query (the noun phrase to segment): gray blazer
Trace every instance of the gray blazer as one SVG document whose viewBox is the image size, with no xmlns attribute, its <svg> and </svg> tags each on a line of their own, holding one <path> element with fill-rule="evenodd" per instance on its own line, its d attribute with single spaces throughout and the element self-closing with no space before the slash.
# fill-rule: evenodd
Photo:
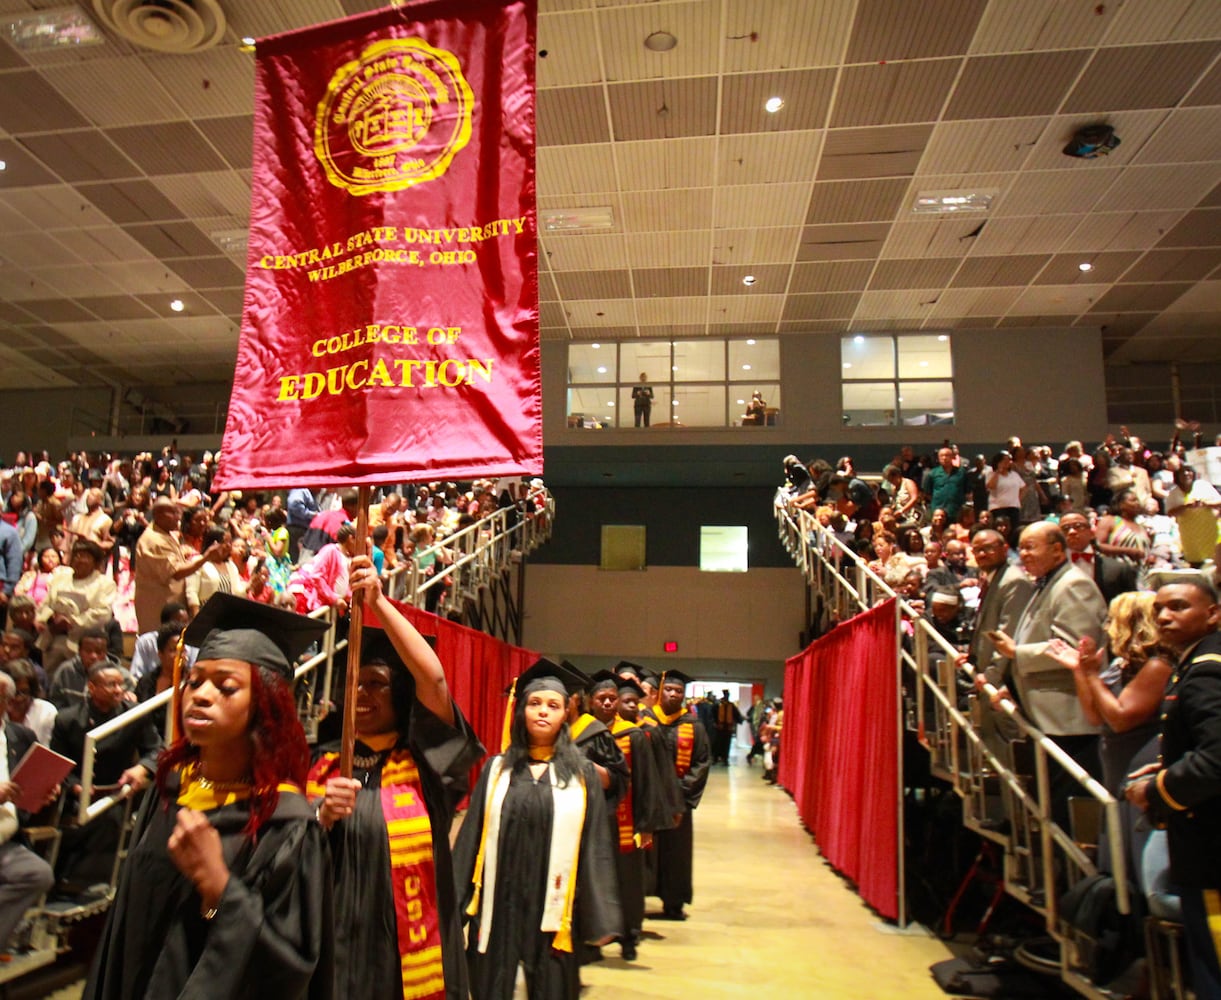
<svg viewBox="0 0 1221 1000">
<path fill-rule="evenodd" d="M 1005 664 L 1007 676 L 1019 699 L 1023 713 L 1032 723 L 1048 735 L 1089 735 L 1100 731 L 1087 721 L 1079 702 L 1071 672 L 1050 658 L 1046 652 L 1049 641 L 1056 636 L 1075 646 L 1080 637 L 1088 635 L 1101 647 L 1104 643 L 1103 630 L 1107 607 L 1098 587 L 1090 577 L 1067 561 L 1050 573 L 1043 590 L 1036 590 L 1010 633 L 1017 642 L 1015 658 Z"/>
<path fill-rule="evenodd" d="M 991 683 L 998 686 L 1004 682 L 1003 672 L 997 667 L 1000 659 L 991 640 L 986 636 L 987 631 L 999 630 L 1011 635 L 1033 592 L 1033 583 L 1018 565 L 1004 565 L 997 569 L 979 606 L 970 649 L 970 659 Z"/>
</svg>

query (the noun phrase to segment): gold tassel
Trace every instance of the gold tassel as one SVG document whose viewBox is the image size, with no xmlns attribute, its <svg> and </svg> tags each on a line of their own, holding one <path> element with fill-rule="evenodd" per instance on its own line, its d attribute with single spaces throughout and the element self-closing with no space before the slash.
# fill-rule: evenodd
<svg viewBox="0 0 1221 1000">
<path fill-rule="evenodd" d="M 502 754 L 507 751 L 511 743 L 511 730 L 513 717 L 515 709 L 516 683 L 518 678 L 514 678 L 511 684 L 502 732 L 502 742 L 500 751 Z"/>
</svg>

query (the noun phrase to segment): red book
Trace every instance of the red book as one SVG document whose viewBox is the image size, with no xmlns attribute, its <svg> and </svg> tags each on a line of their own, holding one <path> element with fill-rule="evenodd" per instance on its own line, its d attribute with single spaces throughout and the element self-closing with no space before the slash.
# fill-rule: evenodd
<svg viewBox="0 0 1221 1000">
<path fill-rule="evenodd" d="M 21 810 L 31 813 L 37 812 L 43 807 L 51 790 L 65 778 L 75 766 L 75 762 L 39 743 L 34 743 L 18 763 L 11 776 L 11 780 L 21 788 L 21 794 L 13 803 Z"/>
</svg>

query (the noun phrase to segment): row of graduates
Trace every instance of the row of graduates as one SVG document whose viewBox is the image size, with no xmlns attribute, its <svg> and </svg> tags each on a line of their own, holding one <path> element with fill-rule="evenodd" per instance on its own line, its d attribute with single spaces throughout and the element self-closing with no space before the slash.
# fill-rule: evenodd
<svg viewBox="0 0 1221 1000">
<path fill-rule="evenodd" d="M 666 914 L 679 917 L 691 896 L 691 817 L 708 775 L 709 747 L 696 717 L 682 707 L 686 678 L 674 672 L 662 679 L 659 703 L 634 725 L 628 707 L 642 695 L 636 678 L 600 674 L 592 683 L 593 716 L 581 712 L 572 696 L 589 682 L 569 665 L 540 661 L 518 678 L 510 705 L 504 751 L 485 763 L 451 854 L 449 834 L 455 808 L 484 749 L 454 702 L 435 652 L 384 594 L 368 558 L 355 559 L 350 584 L 366 598 L 352 778 L 339 777 L 339 747 L 325 744 L 312 756 L 299 721 L 293 690 L 294 663 L 325 629 L 324 623 L 231 595 L 214 595 L 183 636 L 200 651 L 181 683 L 177 736 L 159 758 L 154 789 L 141 807 L 119 885 L 84 993 L 85 1000 L 129 998 L 399 996 L 424 1000 L 509 999 L 521 966 L 532 998 L 578 997 L 579 963 L 584 949 L 619 939 L 630 956 L 639 938 L 645 891 L 661 894 Z"/>
</svg>

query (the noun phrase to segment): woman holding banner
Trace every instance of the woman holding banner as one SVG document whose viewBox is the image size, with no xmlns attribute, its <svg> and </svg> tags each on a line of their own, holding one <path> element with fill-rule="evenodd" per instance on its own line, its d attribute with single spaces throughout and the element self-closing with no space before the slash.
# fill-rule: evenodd
<svg viewBox="0 0 1221 1000">
<path fill-rule="evenodd" d="M 184 632 L 185 642 L 200 648 L 175 704 L 180 734 L 160 756 L 155 791 L 144 802 L 84 997 L 88 1000 L 128 1000 L 135 997 L 315 998 L 331 996 L 332 871 L 325 837 L 303 792 L 310 757 L 292 691 L 292 668 L 299 654 L 325 631 L 326 624 L 227 594 L 216 594 Z"/>
<path fill-rule="evenodd" d="M 330 833 L 335 875 L 336 997 L 392 996 L 465 1000 L 468 992 L 461 928 L 455 897 L 449 833 L 454 807 L 467 792 L 470 769 L 485 752 L 451 698 L 442 666 L 429 644 L 383 593 L 371 560 L 361 555 L 352 561 L 352 591 L 365 593 L 366 611 L 374 613 L 382 628 L 366 627 L 362 635 L 352 779 L 339 778 L 339 744 L 324 746 L 310 773 L 309 794 L 317 799 L 319 821 Z"/>
<path fill-rule="evenodd" d="M 607 944 L 621 933 L 621 918 L 604 794 L 593 764 L 583 758 L 570 739 L 567 722 L 568 694 L 557 665 L 542 659 L 516 679 L 516 701 L 511 700 L 510 742 L 504 753 L 490 760 L 482 772 L 453 851 L 460 903 L 470 920 L 467 954 L 473 1000 L 509 1000 L 513 995 L 518 965 L 523 966 L 530 1000 L 575 1000 L 579 995 L 579 943 Z"/>
</svg>

